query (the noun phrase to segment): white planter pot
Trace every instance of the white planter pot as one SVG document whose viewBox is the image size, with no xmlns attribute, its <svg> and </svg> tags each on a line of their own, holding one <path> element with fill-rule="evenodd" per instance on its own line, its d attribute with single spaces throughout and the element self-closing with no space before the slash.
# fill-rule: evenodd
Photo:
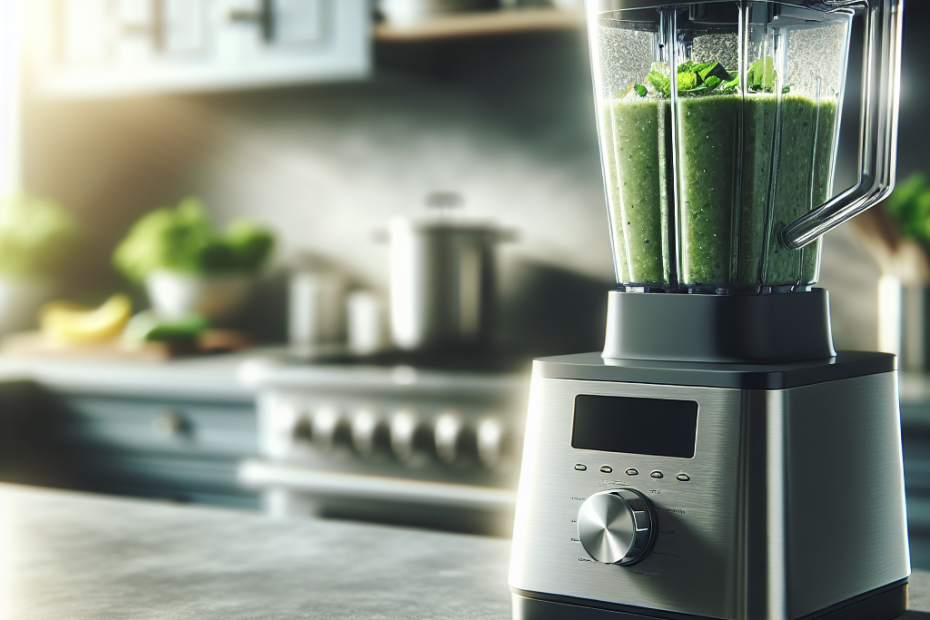
<svg viewBox="0 0 930 620">
<path fill-rule="evenodd" d="M 16 331 L 35 329 L 37 322 L 37 314 L 42 305 L 51 300 L 55 290 L 54 285 L 51 281 L 40 279 L 23 279 L 0 276 L 0 334 L 5 334 Z"/>
<path fill-rule="evenodd" d="M 155 270 L 146 277 L 145 284 L 149 299 L 155 313 L 166 319 L 178 319 L 193 314 L 202 315 L 212 323 L 222 322 L 233 317 L 250 295 L 255 279 L 252 275 L 233 274 L 218 276 L 201 276 L 161 270 Z"/>
</svg>

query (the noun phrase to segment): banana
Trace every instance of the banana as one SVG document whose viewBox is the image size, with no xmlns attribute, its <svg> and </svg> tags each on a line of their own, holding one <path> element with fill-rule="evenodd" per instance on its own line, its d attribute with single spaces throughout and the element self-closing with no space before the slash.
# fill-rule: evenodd
<svg viewBox="0 0 930 620">
<path fill-rule="evenodd" d="M 67 302 L 52 302 L 40 309 L 39 322 L 41 331 L 62 344 L 88 344 L 113 340 L 122 333 L 132 314 L 132 303 L 126 295 L 117 294 L 112 296 L 98 308 L 91 308 Z"/>
</svg>

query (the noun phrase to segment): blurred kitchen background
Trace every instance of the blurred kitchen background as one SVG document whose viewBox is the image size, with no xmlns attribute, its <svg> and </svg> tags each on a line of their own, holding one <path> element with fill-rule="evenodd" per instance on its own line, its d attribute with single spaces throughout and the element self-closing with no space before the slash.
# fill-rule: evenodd
<svg viewBox="0 0 930 620">
<path fill-rule="evenodd" d="M 287 517 L 318 514 L 508 535 L 531 357 L 601 349 L 607 294 L 614 283 L 581 1 L 410 0 L 0 0 L 0 195 L 8 196 L 0 214 L 0 377 L 0 480 L 242 508 Z M 930 125 L 927 121 L 930 4 L 916 0 L 907 5 L 898 180 L 908 182 L 895 207 L 826 235 L 820 284 L 830 291 L 836 348 L 898 351 L 906 362 L 901 394 L 914 565 L 930 569 L 930 376 L 926 257 L 920 230 L 930 227 L 930 196 L 917 173 L 930 172 Z M 836 189 L 853 184 L 861 44 L 855 35 Z M 457 295 L 453 308 L 434 300 Z"/>
</svg>

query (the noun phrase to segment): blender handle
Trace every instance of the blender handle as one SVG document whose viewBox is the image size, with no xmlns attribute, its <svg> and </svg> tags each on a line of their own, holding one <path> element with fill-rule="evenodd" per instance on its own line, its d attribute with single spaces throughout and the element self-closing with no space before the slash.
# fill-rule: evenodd
<svg viewBox="0 0 930 620">
<path fill-rule="evenodd" d="M 865 45 L 860 126 L 859 165 L 859 180 L 857 185 L 834 197 L 788 225 L 782 230 L 781 241 L 786 248 L 794 250 L 809 244 L 829 231 L 887 197 L 894 187 L 896 161 L 903 6 L 904 0 L 815 0 L 816 4 L 832 8 L 847 6 L 865 6 Z"/>
</svg>

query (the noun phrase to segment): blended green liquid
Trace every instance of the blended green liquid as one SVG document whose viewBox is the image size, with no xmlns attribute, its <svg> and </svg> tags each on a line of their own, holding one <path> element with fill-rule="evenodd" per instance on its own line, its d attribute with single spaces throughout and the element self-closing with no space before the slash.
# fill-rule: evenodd
<svg viewBox="0 0 930 620">
<path fill-rule="evenodd" d="M 618 199 L 612 204 L 614 229 L 620 231 L 616 244 L 618 260 L 628 267 L 624 276 L 631 282 L 656 283 L 669 281 L 668 248 L 668 221 L 670 190 L 668 182 L 671 171 L 671 132 L 670 105 L 664 101 L 628 103 L 617 101 L 610 110 L 615 174 L 608 184 L 617 187 Z"/>
<path fill-rule="evenodd" d="M 783 95 L 779 119 L 777 98 L 773 95 L 681 97 L 678 108 L 679 224 L 681 255 L 680 283 L 699 285 L 757 284 L 776 285 L 814 282 L 819 248 L 815 243 L 799 251 L 790 251 L 780 246 L 777 235 L 788 224 L 826 200 L 832 164 L 836 105 L 831 99 L 818 103 L 802 95 Z M 669 282 L 668 229 L 670 203 L 675 201 L 669 177 L 672 169 L 671 106 L 666 100 L 617 100 L 604 110 L 605 144 L 613 143 L 613 157 L 605 156 L 615 233 L 615 246 L 625 282 L 662 284 Z"/>
</svg>

